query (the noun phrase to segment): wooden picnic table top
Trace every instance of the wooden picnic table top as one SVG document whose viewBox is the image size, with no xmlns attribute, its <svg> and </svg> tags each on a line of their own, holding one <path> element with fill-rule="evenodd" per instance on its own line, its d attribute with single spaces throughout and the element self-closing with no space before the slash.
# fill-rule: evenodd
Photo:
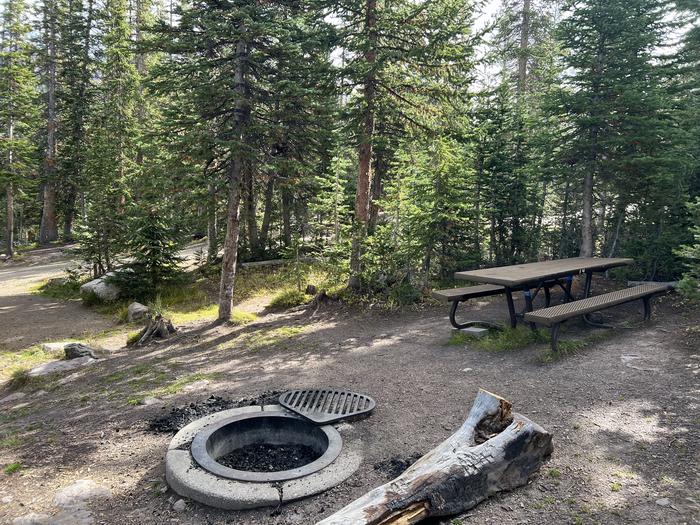
<svg viewBox="0 0 700 525">
<path fill-rule="evenodd" d="M 510 287 L 516 287 L 528 283 L 536 283 L 550 279 L 583 273 L 587 271 L 604 271 L 611 268 L 633 264 L 634 260 L 630 258 L 575 257 L 571 258 L 497 267 L 477 270 L 456 272 L 454 278 L 476 282 L 494 284 Z"/>
</svg>

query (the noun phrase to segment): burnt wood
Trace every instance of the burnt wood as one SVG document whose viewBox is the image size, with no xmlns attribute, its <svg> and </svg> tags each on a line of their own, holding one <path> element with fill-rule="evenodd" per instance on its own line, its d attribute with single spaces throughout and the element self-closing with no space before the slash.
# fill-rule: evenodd
<svg viewBox="0 0 700 525">
<path fill-rule="evenodd" d="M 396 479 L 369 492 L 334 514 L 321 521 L 316 525 L 410 525 L 430 517 L 448 516 L 464 512 L 490 496 L 500 491 L 513 489 L 524 484 L 549 456 L 553 449 L 551 434 L 525 417 L 511 412 L 511 403 L 496 395 L 480 390 L 465 422 L 453 435 L 420 459 Z"/>
</svg>

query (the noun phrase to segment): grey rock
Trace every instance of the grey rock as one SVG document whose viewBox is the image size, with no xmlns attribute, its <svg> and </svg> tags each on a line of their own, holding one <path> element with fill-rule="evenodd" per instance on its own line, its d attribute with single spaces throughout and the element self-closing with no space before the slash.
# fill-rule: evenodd
<svg viewBox="0 0 700 525">
<path fill-rule="evenodd" d="M 184 499 L 179 499 L 174 503 L 172 507 L 174 511 L 179 512 L 183 512 L 186 508 L 186 503 Z"/>
<path fill-rule="evenodd" d="M 51 517 L 49 515 L 41 513 L 31 513 L 26 515 L 15 518 L 12 523 L 14 525 L 50 525 L 51 521 Z"/>
<path fill-rule="evenodd" d="M 113 272 L 84 284 L 80 288 L 80 295 L 88 295 L 93 294 L 103 301 L 108 302 L 114 301 L 119 297 L 120 291 L 118 287 L 112 283 L 107 283 L 107 278 L 113 276 Z"/>
<path fill-rule="evenodd" d="M 42 343 L 41 347 L 43 351 L 51 353 L 63 353 L 67 345 L 70 344 L 78 343 L 78 341 L 64 341 L 62 342 L 52 342 Z"/>
<path fill-rule="evenodd" d="M 663 507 L 670 507 L 671 505 L 670 499 L 668 498 L 660 498 L 655 501 L 656 504 Z"/>
<path fill-rule="evenodd" d="M 111 490 L 105 487 L 100 485 L 89 479 L 80 479 L 56 493 L 53 500 L 55 505 L 64 508 L 81 507 L 87 502 L 94 499 L 99 499 L 111 497 Z"/>
<path fill-rule="evenodd" d="M 71 343 L 66 345 L 64 350 L 66 359 L 69 360 L 78 358 L 88 356 L 94 359 L 96 358 L 93 349 L 88 346 L 81 343 Z"/>
<path fill-rule="evenodd" d="M 67 284 L 69 280 L 67 277 L 58 277 L 56 278 L 52 278 L 47 280 L 47 285 L 52 286 L 58 286 Z"/>
<path fill-rule="evenodd" d="M 147 406 L 156 404 L 164 402 L 160 399 L 155 397 L 152 397 L 148 396 L 150 397 L 145 397 L 141 402 L 140 404 Z"/>
<path fill-rule="evenodd" d="M 136 302 L 132 302 L 128 307 L 128 322 L 132 322 L 147 318 L 150 311 L 148 307 L 140 303 Z"/>
<path fill-rule="evenodd" d="M 10 495 L 6 496 L 5 496 L 1 499 L 0 500 L 2 503 L 7 504 L 11 503 L 13 501 L 14 497 Z"/>
<path fill-rule="evenodd" d="M 68 371 L 91 364 L 97 360 L 87 356 L 75 359 L 51 361 L 35 367 L 28 372 L 28 375 L 33 377 L 47 375 L 56 372 Z"/>
<path fill-rule="evenodd" d="M 27 394 L 23 392 L 15 392 L 1 399 L 0 398 L 0 403 L 7 403 L 15 401 L 24 398 Z"/>
</svg>

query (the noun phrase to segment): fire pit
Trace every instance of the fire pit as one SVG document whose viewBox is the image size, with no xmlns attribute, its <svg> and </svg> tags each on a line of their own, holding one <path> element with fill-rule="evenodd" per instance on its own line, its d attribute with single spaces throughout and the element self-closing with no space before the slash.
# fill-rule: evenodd
<svg viewBox="0 0 700 525">
<path fill-rule="evenodd" d="M 320 493 L 344 481 L 358 468 L 362 458 L 359 432 L 346 423 L 340 426 L 344 437 L 331 425 L 320 426 L 277 405 L 265 405 L 231 409 L 206 416 L 187 425 L 174 436 L 166 456 L 166 478 L 171 488 L 181 495 L 211 506 L 231 510 L 270 506 Z"/>
<path fill-rule="evenodd" d="M 209 472 L 225 478 L 251 482 L 274 482 L 299 478 L 320 470 L 332 463 L 342 451 L 342 437 L 331 425 L 321 427 L 292 414 L 259 412 L 233 416 L 207 427 L 195 436 L 191 446 L 192 455 L 197 463 Z"/>
</svg>

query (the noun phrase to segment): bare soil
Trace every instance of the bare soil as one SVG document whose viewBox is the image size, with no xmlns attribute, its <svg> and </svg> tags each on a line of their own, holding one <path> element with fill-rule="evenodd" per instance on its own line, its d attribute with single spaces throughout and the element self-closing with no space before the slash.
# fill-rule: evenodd
<svg viewBox="0 0 700 525">
<path fill-rule="evenodd" d="M 700 371 L 699 313 L 671 296 L 655 302 L 654 321 L 642 324 L 640 305 L 632 304 L 609 311 L 606 317 L 619 325 L 577 351 L 552 359 L 545 344 L 535 344 L 509 351 L 483 351 L 470 344 L 448 345 L 451 333 L 445 306 L 390 312 L 372 308 L 324 307 L 313 315 L 305 311 L 266 315 L 248 326 L 197 324 L 184 327 L 171 341 L 142 348 L 120 348 L 90 366 L 28 392 L 26 396 L 0 405 L 0 465 L 21 462 L 23 469 L 11 475 L 0 473 L 0 523 L 33 512 L 55 513 L 52 498 L 57 491 L 78 479 L 90 479 L 111 489 L 113 497 L 89 504 L 95 524 L 206 524 L 235 523 L 259 525 L 312 524 L 388 480 L 381 462 L 409 461 L 440 443 L 461 425 L 480 386 L 509 399 L 519 411 L 553 433 L 555 450 L 550 460 L 527 486 L 491 498 L 462 516 L 446 518 L 443 523 L 540 524 L 544 523 L 655 524 L 700 523 L 698 375 Z M 365 392 L 378 401 L 371 417 L 350 423 L 349 434 L 362 440 L 365 456 L 360 469 L 346 482 L 322 494 L 275 509 L 227 512 L 189 502 L 183 512 L 172 507 L 178 497 L 164 486 L 164 456 L 172 433 L 154 433 L 148 427 L 155 418 L 215 395 L 227 399 L 254 398 L 268 391 L 325 386 Z M 24 307 L 22 287 L 2 282 L 3 313 L 17 308 L 17 313 L 3 319 L 0 339 L 13 349 L 18 332 L 28 340 L 41 340 L 48 315 Z M 501 321 L 507 313 L 503 299 L 497 297 L 472 303 L 474 317 Z M 594 330 L 571 321 L 561 335 L 563 340 L 589 336 Z M 66 315 L 48 331 L 61 338 L 74 329 L 77 320 Z M 87 323 L 108 323 L 79 306 L 57 304 L 54 311 L 77 308 Z M 133 403 L 149 395 L 154 401 L 146 405 Z"/>
</svg>

